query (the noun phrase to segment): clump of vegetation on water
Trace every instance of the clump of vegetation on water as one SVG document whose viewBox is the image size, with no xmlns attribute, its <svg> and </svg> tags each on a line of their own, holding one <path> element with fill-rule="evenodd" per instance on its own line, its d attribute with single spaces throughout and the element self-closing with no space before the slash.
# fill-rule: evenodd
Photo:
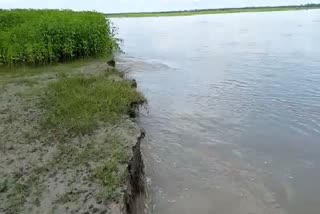
<svg viewBox="0 0 320 214">
<path fill-rule="evenodd" d="M 98 121 L 109 122 L 114 122 L 120 119 L 120 117 L 130 112 L 136 103 L 140 104 L 144 102 L 144 97 L 131 86 L 130 82 L 124 81 L 116 81 L 109 78 L 107 74 L 106 76 L 90 77 L 83 76 L 71 77 L 61 77 L 57 82 L 50 84 L 46 104 L 48 109 L 47 118 L 47 123 L 52 126 L 69 130 L 79 133 L 86 133 L 96 127 Z"/>
<path fill-rule="evenodd" d="M 118 45 L 112 31 L 109 20 L 102 14 L 95 12 L 75 12 L 67 10 L 62 11 L 58 10 L 0 10 L 0 64 L 11 65 L 23 64 L 36 65 L 70 61 L 81 58 L 104 56 L 111 55 L 114 50 Z"/>
</svg>

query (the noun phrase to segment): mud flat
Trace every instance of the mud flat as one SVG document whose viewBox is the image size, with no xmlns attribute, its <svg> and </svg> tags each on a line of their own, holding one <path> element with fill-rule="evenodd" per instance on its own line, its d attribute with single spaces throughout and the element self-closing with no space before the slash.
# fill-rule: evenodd
<svg viewBox="0 0 320 214">
<path fill-rule="evenodd" d="M 37 68 L 20 68 L 16 70 L 0 72 L 0 213 L 99 213 L 141 213 L 144 208 L 144 167 L 140 150 L 140 143 L 146 133 L 135 124 L 132 112 L 145 101 L 143 97 L 137 90 L 132 82 L 124 79 L 122 74 L 106 64 L 105 60 L 93 60 L 84 62 Z M 114 100 L 110 93 L 120 98 Z M 118 94 L 112 90 L 117 90 Z"/>
</svg>

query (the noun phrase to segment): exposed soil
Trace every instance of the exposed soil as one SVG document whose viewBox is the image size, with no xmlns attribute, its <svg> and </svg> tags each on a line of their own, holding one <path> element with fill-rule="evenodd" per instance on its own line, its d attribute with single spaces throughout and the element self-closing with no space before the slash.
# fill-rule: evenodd
<svg viewBox="0 0 320 214">
<path fill-rule="evenodd" d="M 140 150 L 141 131 L 131 119 L 125 116 L 116 124 L 101 123 L 92 134 L 76 136 L 66 130 L 60 131 L 44 128 L 44 116 L 43 99 L 46 95 L 46 88 L 49 83 L 56 80 L 59 72 L 59 67 L 55 72 L 51 71 L 29 75 L 3 75 L 0 84 L 0 213 L 6 214 L 21 213 L 32 214 L 91 213 L 122 213 L 134 208 L 129 204 L 123 204 L 129 201 L 126 195 L 132 184 L 130 172 L 134 170 L 134 176 L 140 176 L 135 180 L 143 183 L 143 167 Z M 112 190 L 108 189 L 95 178 L 94 174 L 97 168 L 104 164 L 113 147 L 112 142 L 121 142 L 121 148 L 125 148 L 129 159 L 123 163 L 119 163 L 117 167 L 127 174 L 127 184 Z M 106 72 L 106 63 L 93 62 L 83 66 L 68 69 L 71 76 L 79 73 L 91 75 L 98 75 L 102 72 Z M 136 192 L 143 193 L 144 189 L 133 187 L 133 196 Z M 121 80 L 119 76 L 110 75 L 112 79 Z M 134 199 L 132 195 L 128 198 Z M 139 151 L 135 150 L 138 146 Z"/>
</svg>

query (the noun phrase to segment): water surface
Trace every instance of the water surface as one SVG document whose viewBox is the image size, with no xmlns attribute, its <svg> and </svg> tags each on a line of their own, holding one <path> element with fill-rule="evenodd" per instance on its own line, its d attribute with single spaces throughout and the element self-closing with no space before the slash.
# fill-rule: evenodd
<svg viewBox="0 0 320 214">
<path fill-rule="evenodd" d="M 150 179 L 151 211 L 156 214 L 198 214 L 254 214 L 288 213 L 293 214 L 319 214 L 320 202 L 320 116 L 320 10 L 266 13 L 252 13 L 178 17 L 145 18 L 131 19 L 114 19 L 114 23 L 119 27 L 119 35 L 124 41 L 122 49 L 126 52 L 119 57 L 121 67 L 129 71 L 130 75 L 137 79 L 140 89 L 148 99 L 148 112 L 142 112 L 139 123 L 147 132 L 148 136 L 143 148 L 146 159 L 147 174 Z"/>
</svg>

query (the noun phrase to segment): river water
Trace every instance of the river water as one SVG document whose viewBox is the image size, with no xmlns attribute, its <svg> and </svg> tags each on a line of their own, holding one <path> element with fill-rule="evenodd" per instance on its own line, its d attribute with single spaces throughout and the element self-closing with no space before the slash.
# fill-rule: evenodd
<svg viewBox="0 0 320 214">
<path fill-rule="evenodd" d="M 156 214 L 272 214 L 284 213 L 295 214 L 320 214 L 320 29 L 320 10 L 305 11 L 262 13 L 251 13 L 178 17 L 116 19 L 112 20 L 119 29 L 119 37 L 124 40 L 122 47 L 125 53 L 119 56 L 120 67 L 128 71 L 130 75 L 137 80 L 140 89 L 148 99 L 148 109 L 141 112 L 139 123 L 148 132 L 143 148 L 150 191 L 150 212 Z"/>
</svg>

